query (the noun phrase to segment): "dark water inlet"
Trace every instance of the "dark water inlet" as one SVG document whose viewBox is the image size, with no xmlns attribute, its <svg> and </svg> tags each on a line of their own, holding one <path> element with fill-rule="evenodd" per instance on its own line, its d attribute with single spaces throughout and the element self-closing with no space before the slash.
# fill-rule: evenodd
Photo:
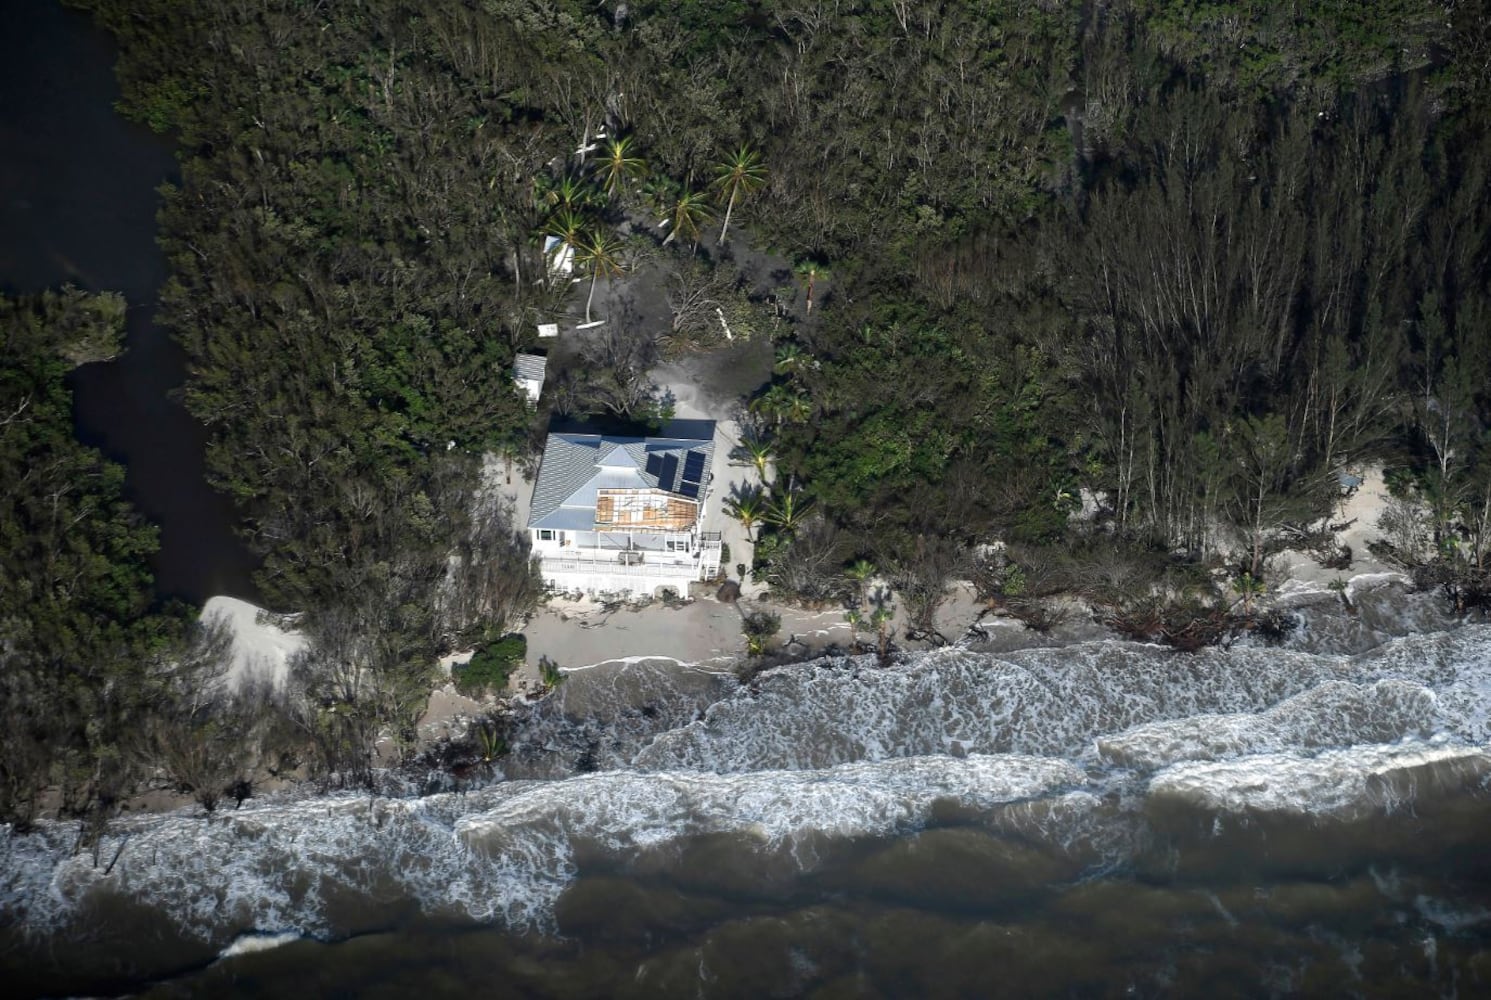
<svg viewBox="0 0 1491 1000">
<path fill-rule="evenodd" d="M 204 478 L 204 430 L 172 396 L 185 376 L 185 355 L 154 321 L 155 303 L 168 266 L 155 241 L 158 185 L 177 174 L 170 142 L 120 118 L 112 108 L 119 95 L 112 68 L 117 54 L 111 40 L 82 14 L 42 0 L 4 1 L 5 31 L 0 32 L 0 289 L 29 294 L 70 282 L 88 290 L 122 292 L 128 303 L 125 355 L 115 362 L 82 367 L 71 376 L 78 438 L 126 467 L 128 497 L 161 531 L 161 548 L 152 562 L 160 594 L 199 603 L 215 593 L 254 599 L 251 575 L 257 563 L 234 535 L 235 514 L 228 499 L 209 488 Z"/>
</svg>

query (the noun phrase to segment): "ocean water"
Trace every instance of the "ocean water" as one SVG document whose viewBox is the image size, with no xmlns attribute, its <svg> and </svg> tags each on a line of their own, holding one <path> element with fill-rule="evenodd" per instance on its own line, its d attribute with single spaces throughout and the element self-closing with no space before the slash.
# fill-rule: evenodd
<svg viewBox="0 0 1491 1000">
<path fill-rule="evenodd" d="M 1283 647 L 1245 644 L 1190 656 L 1128 642 L 1091 640 L 1020 649 L 943 648 L 880 665 L 872 658 L 833 658 L 775 668 L 750 680 L 654 661 L 584 669 L 516 725 L 517 754 L 479 787 L 420 797 L 255 801 L 213 818 L 182 814 L 121 820 L 94 853 L 73 854 L 70 826 L 0 839 L 0 944 L 8 979 L 32 993 L 448 995 L 559 996 L 839 996 L 1423 994 L 1491 994 L 1491 987 L 1491 637 L 1491 625 L 1452 623 L 1431 598 L 1379 591 L 1352 617 L 1329 605 L 1309 610 Z"/>
</svg>

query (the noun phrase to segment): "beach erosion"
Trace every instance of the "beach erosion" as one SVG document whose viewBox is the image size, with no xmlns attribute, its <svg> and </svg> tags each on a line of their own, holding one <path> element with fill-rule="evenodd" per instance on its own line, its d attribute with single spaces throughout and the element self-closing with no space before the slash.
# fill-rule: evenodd
<svg viewBox="0 0 1491 1000">
<path fill-rule="evenodd" d="M 566 673 L 608 663 L 646 659 L 718 670 L 742 667 L 747 659 L 743 617 L 757 610 L 780 617 L 780 629 L 769 641 L 765 663 L 810 659 L 827 651 L 847 650 L 873 637 L 855 630 L 841 607 L 804 608 L 772 599 L 764 587 L 744 579 L 740 600 L 718 600 L 716 585 L 695 585 L 693 597 L 677 601 L 606 601 L 569 595 L 552 595 L 516 630 L 527 640 L 526 660 L 514 674 L 507 695 L 534 696 L 543 688 L 538 663 L 546 661 Z M 1372 555 L 1371 546 L 1383 537 L 1379 522 L 1391 501 L 1379 468 L 1364 469 L 1359 484 L 1343 500 L 1335 519 L 1337 544 L 1352 551 L 1352 565 L 1344 570 L 1326 567 L 1317 554 L 1287 549 L 1272 558 L 1267 576 L 1274 603 L 1286 608 L 1328 599 L 1352 599 L 1377 587 L 1410 583 L 1406 574 Z M 207 602 L 201 619 L 230 627 L 235 637 L 230 681 L 238 685 L 252 678 L 279 687 L 286 682 L 294 656 L 305 648 L 305 639 L 294 630 L 295 616 L 274 616 L 238 598 L 214 597 Z M 951 581 L 935 621 L 942 640 L 956 643 L 974 636 L 1007 649 L 1042 641 L 980 600 L 971 581 Z M 456 735 L 457 723 L 475 715 L 482 707 L 444 683 L 434 692 L 421 732 Z M 520 521 L 526 514 L 527 479 L 492 462 L 487 471 L 488 482 L 501 491 Z M 866 590 L 879 591 L 895 614 L 889 626 L 901 650 L 929 649 L 934 643 L 905 641 L 906 621 L 902 604 L 882 581 L 871 581 Z M 470 658 L 473 649 L 453 650 L 440 661 L 446 675 Z M 1102 630 L 1080 626 L 1063 630 L 1060 641 L 1100 638 Z"/>
</svg>

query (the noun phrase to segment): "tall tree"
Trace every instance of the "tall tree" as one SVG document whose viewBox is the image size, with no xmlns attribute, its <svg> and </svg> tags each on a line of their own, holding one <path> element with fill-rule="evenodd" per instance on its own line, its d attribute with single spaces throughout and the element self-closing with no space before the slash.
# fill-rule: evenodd
<svg viewBox="0 0 1491 1000">
<path fill-rule="evenodd" d="M 621 257 L 622 245 L 611 233 L 592 229 L 581 236 L 575 250 L 577 263 L 590 270 L 591 282 L 586 302 L 585 321 L 588 325 L 591 321 L 591 311 L 595 289 L 599 277 L 613 278 L 623 273 L 624 269 Z"/>
<path fill-rule="evenodd" d="M 763 518 L 769 524 L 789 534 L 797 530 L 802 524 L 813 506 L 812 500 L 803 498 L 800 493 L 788 490 L 772 500 L 768 505 Z"/>
<path fill-rule="evenodd" d="M 748 487 L 739 493 L 726 498 L 725 507 L 728 514 L 739 522 L 747 533 L 747 540 L 751 540 L 749 534 L 762 519 L 766 511 L 766 502 L 764 492 L 758 487 Z"/>
<path fill-rule="evenodd" d="M 691 241 L 692 249 L 696 251 L 702 226 L 711 220 L 713 215 L 704 193 L 685 189 L 678 196 L 674 203 L 669 235 L 664 241 L 665 245 L 682 234 Z"/>
<path fill-rule="evenodd" d="M 817 283 L 826 280 L 828 276 L 828 270 L 824 265 L 817 261 L 809 259 L 798 262 L 794 268 L 794 273 L 803 282 L 805 290 L 805 312 L 810 315 L 813 309 L 815 287 Z"/>
<path fill-rule="evenodd" d="M 616 197 L 623 188 L 626 182 L 641 176 L 645 172 L 646 166 L 644 161 L 633 154 L 633 139 L 629 136 L 609 139 L 604 148 L 604 155 L 597 161 L 599 174 L 602 179 L 603 188 L 609 197 Z"/>
<path fill-rule="evenodd" d="M 742 146 L 717 167 L 714 185 L 718 198 L 726 204 L 726 211 L 719 240 L 722 245 L 726 242 L 733 209 L 739 199 L 752 195 L 765 185 L 767 178 L 767 170 L 758 153 L 746 146 Z"/>
</svg>

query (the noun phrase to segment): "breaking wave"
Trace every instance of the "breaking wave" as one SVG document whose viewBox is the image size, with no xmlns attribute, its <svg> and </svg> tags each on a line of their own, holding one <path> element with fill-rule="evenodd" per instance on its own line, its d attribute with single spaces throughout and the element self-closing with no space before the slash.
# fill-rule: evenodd
<svg viewBox="0 0 1491 1000">
<path fill-rule="evenodd" d="M 943 827 L 976 827 L 1072 860 L 1074 872 L 1120 869 L 1159 837 L 1148 814 L 1172 806 L 1200 816 L 1291 816 L 1353 822 L 1402 813 L 1427 796 L 1484 795 L 1491 780 L 1491 627 L 1472 626 L 1394 639 L 1354 656 L 1255 646 L 1183 657 L 1151 646 L 1109 641 L 999 654 L 944 648 L 881 669 L 869 659 L 833 658 L 776 668 L 743 685 L 730 676 L 649 662 L 606 665 L 572 675 L 561 696 L 518 723 L 525 747 L 505 780 L 474 791 L 403 799 L 351 797 L 249 804 L 211 819 L 185 813 L 121 820 L 88 855 L 73 853 L 74 829 L 54 824 L 0 839 L 0 911 L 8 922 L 60 932 L 106 903 L 164 914 L 182 935 L 221 948 L 250 931 L 245 948 L 298 935 L 337 936 L 417 908 L 436 917 L 550 929 L 560 895 L 586 870 L 662 871 L 699 845 L 724 842 L 741 865 L 765 880 L 820 870 L 848 847 Z M 586 754 L 595 773 L 573 773 Z"/>
<path fill-rule="evenodd" d="M 1403 745 L 1357 747 L 1314 754 L 1288 753 L 1261 754 L 1236 760 L 1185 763 L 1166 769 L 1151 780 L 1148 793 L 1156 799 L 1173 797 L 1215 813 L 1275 813 L 1355 819 L 1411 808 L 1426 792 L 1457 794 L 1467 791 L 1482 791 L 1491 772 L 1491 756 L 1486 749 Z"/>
</svg>

